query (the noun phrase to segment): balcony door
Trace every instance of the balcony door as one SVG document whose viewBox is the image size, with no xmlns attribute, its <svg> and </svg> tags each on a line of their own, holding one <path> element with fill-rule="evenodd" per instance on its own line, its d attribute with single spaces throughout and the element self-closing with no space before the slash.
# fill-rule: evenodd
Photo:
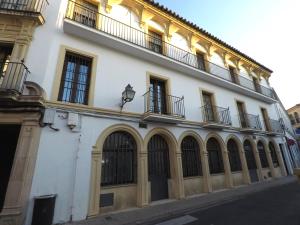
<svg viewBox="0 0 300 225">
<path fill-rule="evenodd" d="M 203 53 L 198 52 L 196 53 L 198 68 L 201 70 L 206 71 L 205 62 L 205 58 Z"/>
<path fill-rule="evenodd" d="M 167 114 L 166 95 L 166 86 L 165 81 L 150 78 L 150 108 L 151 112 L 156 113 L 163 114 Z"/>
<path fill-rule="evenodd" d="M 149 30 L 148 33 L 149 34 L 148 39 L 149 49 L 157 53 L 162 54 L 163 52 L 163 46 L 162 35 L 156 32 Z"/>
<path fill-rule="evenodd" d="M 230 74 L 232 82 L 238 84 L 239 82 L 238 83 L 238 78 L 235 71 L 235 68 L 230 66 L 229 69 Z"/>
<path fill-rule="evenodd" d="M 261 90 L 259 82 L 257 78 L 253 77 L 253 82 L 255 89 L 257 92 L 261 93 Z"/>
<path fill-rule="evenodd" d="M 247 120 L 246 116 L 245 107 L 243 102 L 237 102 L 238 113 L 239 115 L 241 126 L 242 128 L 246 128 L 247 126 Z"/>
<path fill-rule="evenodd" d="M 73 20 L 74 20 L 87 26 L 95 28 L 97 19 L 98 6 L 84 0 L 77 0 L 75 5 L 74 7 Z"/>
<path fill-rule="evenodd" d="M 206 118 L 207 121 L 215 121 L 214 109 L 213 108 L 212 94 L 203 92 L 202 94 L 203 98 L 204 108 L 204 114 Z"/>
</svg>

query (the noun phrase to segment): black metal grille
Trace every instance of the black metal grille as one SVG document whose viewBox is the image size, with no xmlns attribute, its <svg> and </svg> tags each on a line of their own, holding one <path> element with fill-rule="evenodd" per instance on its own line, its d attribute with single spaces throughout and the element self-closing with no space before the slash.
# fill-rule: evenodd
<svg viewBox="0 0 300 225">
<path fill-rule="evenodd" d="M 161 40 L 161 39 L 158 35 L 148 34 L 142 31 L 116 20 L 100 13 L 83 5 L 75 3 L 74 1 L 69 0 L 68 9 L 67 18 L 96 29 L 131 43 L 163 55 L 174 60 L 192 67 L 209 73 L 219 78 L 232 82 L 232 78 L 228 69 L 207 61 L 201 62 L 202 60 L 197 55 L 183 49 L 177 47 L 167 42 Z M 256 86 L 260 88 L 255 88 L 253 80 L 248 79 L 243 76 L 238 75 L 239 79 L 239 83 L 238 84 L 246 88 L 260 93 L 269 97 L 274 98 L 273 91 L 269 88 L 256 83 Z M 84 19 L 72 12 L 85 11 L 84 15 Z M 100 21 L 97 26 L 97 22 L 94 22 L 95 20 Z"/>
<path fill-rule="evenodd" d="M 67 102 L 84 104 L 88 104 L 88 97 L 89 87 L 91 72 L 92 59 L 90 58 L 79 55 L 69 52 L 67 52 L 65 58 L 63 71 L 61 83 L 60 87 L 59 100 L 62 101 Z"/>
<path fill-rule="evenodd" d="M 129 133 L 121 131 L 117 131 L 109 135 L 106 139 L 103 146 L 103 152 L 101 178 L 101 186 L 114 185 L 118 185 L 131 183 L 135 183 L 136 181 L 137 150 L 136 143 L 133 137 Z"/>
<path fill-rule="evenodd" d="M 167 115 L 179 117 L 185 118 L 184 97 L 180 97 L 169 95 L 166 94 L 162 95 L 157 92 L 157 90 L 150 88 L 149 91 L 144 94 L 144 109 L 145 113 L 149 112 L 154 113 Z"/>
<path fill-rule="evenodd" d="M 260 140 L 257 144 L 257 147 L 259 154 L 262 167 L 263 168 L 268 168 L 269 166 L 267 159 L 267 157 L 265 149 L 263 144 Z"/>
<path fill-rule="evenodd" d="M 222 155 L 222 151 L 219 142 L 214 138 L 210 138 L 207 142 L 207 148 L 209 163 L 210 173 L 213 174 L 220 173 L 224 172 L 223 160 Z"/>
<path fill-rule="evenodd" d="M 244 113 L 239 113 L 239 117 L 242 129 L 243 128 L 248 128 L 257 130 L 261 130 L 262 128 L 260 120 L 259 115 L 255 115 Z"/>
<path fill-rule="evenodd" d="M 257 169 L 256 160 L 255 162 L 255 157 L 254 155 L 252 146 L 249 140 L 246 140 L 244 143 L 244 148 L 247 164 L 249 170 L 256 169 Z"/>
<path fill-rule="evenodd" d="M 23 93 L 24 84 L 25 80 L 26 82 L 27 77 L 30 72 L 23 62 L 10 62 L 6 61 L 8 62 L 0 62 L 0 90 L 13 90 L 19 93 Z"/>
<path fill-rule="evenodd" d="M 204 105 L 201 109 L 203 117 L 203 121 L 205 122 L 209 122 L 222 124 L 227 125 L 231 125 L 231 120 L 229 108 L 224 108 L 216 106 L 208 105 Z"/>
<path fill-rule="evenodd" d="M 148 168 L 149 180 L 150 180 L 154 177 L 165 177 L 169 178 L 170 176 L 169 155 L 169 149 L 167 144 L 163 137 L 159 135 L 154 135 L 150 140 L 148 144 Z"/>
<path fill-rule="evenodd" d="M 201 161 L 200 156 L 200 149 L 197 141 L 194 137 L 190 136 L 186 136 L 182 141 L 181 146 L 182 155 L 182 159 L 183 177 L 198 176 L 202 175 Z"/>
<path fill-rule="evenodd" d="M 233 139 L 230 139 L 227 144 L 227 147 L 229 159 L 231 170 L 232 171 L 240 171 L 242 170 L 240 157 L 238 147 L 236 143 Z"/>
<path fill-rule="evenodd" d="M 279 163 L 275 148 L 272 142 L 269 142 L 269 149 L 270 151 L 273 164 L 273 165 L 275 168 L 279 166 Z"/>
</svg>

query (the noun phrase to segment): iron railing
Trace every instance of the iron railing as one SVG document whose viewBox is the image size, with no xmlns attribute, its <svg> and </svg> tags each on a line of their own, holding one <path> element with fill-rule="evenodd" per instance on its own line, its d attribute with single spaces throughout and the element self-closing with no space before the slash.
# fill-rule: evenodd
<svg viewBox="0 0 300 225">
<path fill-rule="evenodd" d="M 272 132 L 281 133 L 283 133 L 283 127 L 281 123 L 280 124 L 280 120 L 269 119 L 270 128 Z"/>
<path fill-rule="evenodd" d="M 17 12 L 37 13 L 43 14 L 46 8 L 49 4 L 47 0 L 2 0 L 0 3 L 0 10 L 5 10 Z"/>
<path fill-rule="evenodd" d="M 144 97 L 144 112 L 147 113 L 152 113 L 166 115 L 184 118 L 185 116 L 184 97 L 178 97 L 170 95 L 159 95 L 152 90 L 151 89 L 143 95 Z"/>
<path fill-rule="evenodd" d="M 23 62 L 0 62 L 0 91 L 5 91 L 10 90 L 15 91 L 19 93 L 23 93 L 24 84 L 25 80 L 26 81 L 27 77 L 30 72 Z"/>
<path fill-rule="evenodd" d="M 205 105 L 201 107 L 201 109 L 203 118 L 203 122 L 215 123 L 227 125 L 231 125 L 232 124 L 231 121 L 230 112 L 229 108 L 224 108 L 216 106 Z"/>
<path fill-rule="evenodd" d="M 240 123 L 242 128 L 248 128 L 257 130 L 261 130 L 262 128 L 260 120 L 259 115 L 255 115 L 244 113 L 242 114 L 240 114 L 239 117 Z"/>
<path fill-rule="evenodd" d="M 240 75 L 238 75 L 239 79 L 239 82 L 234 82 L 231 77 L 230 73 L 228 69 L 208 61 L 202 63 L 198 63 L 197 56 L 189 51 L 184 50 L 144 32 L 139 27 L 135 28 L 98 12 L 94 10 L 79 4 L 73 1 L 69 0 L 66 18 L 103 32 L 149 50 L 169 58 L 192 67 L 209 73 L 220 78 L 237 84 L 251 90 L 256 91 L 268 97 L 274 98 L 272 90 L 269 88 L 258 84 L 254 85 L 254 81 Z"/>
</svg>

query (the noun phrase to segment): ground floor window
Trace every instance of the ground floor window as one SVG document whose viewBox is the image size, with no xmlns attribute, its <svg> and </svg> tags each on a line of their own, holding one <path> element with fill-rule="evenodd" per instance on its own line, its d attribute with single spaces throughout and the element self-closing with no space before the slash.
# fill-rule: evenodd
<svg viewBox="0 0 300 225">
<path fill-rule="evenodd" d="M 260 140 L 257 145 L 258 150 L 261 162 L 262 168 L 268 168 L 269 166 L 267 159 L 267 157 L 265 149 L 263 144 Z"/>
<path fill-rule="evenodd" d="M 102 168 L 101 175 L 101 186 L 116 185 L 132 183 L 136 183 L 136 160 L 137 150 L 136 143 L 132 135 L 126 132 L 122 131 L 118 131 L 109 135 L 106 139 L 103 146 Z"/>
<path fill-rule="evenodd" d="M 275 168 L 279 166 L 278 158 L 276 152 L 275 148 L 272 142 L 271 143 L 270 141 L 269 146 L 270 151 L 273 164 Z"/>
<path fill-rule="evenodd" d="M 234 140 L 232 139 L 230 139 L 227 144 L 227 147 L 229 159 L 231 170 L 232 171 L 240 171 L 242 170 L 240 157 L 239 154 L 238 146 Z"/>
<path fill-rule="evenodd" d="M 209 163 L 210 173 L 213 174 L 220 173 L 224 172 L 224 168 L 223 164 L 222 153 L 220 145 L 218 141 L 214 138 L 210 138 L 207 142 L 207 148 Z"/>
<path fill-rule="evenodd" d="M 198 176 L 202 175 L 201 165 L 200 154 L 200 149 L 197 141 L 194 137 L 190 136 L 188 136 L 183 139 L 181 144 L 182 158 L 183 177 Z"/>
</svg>

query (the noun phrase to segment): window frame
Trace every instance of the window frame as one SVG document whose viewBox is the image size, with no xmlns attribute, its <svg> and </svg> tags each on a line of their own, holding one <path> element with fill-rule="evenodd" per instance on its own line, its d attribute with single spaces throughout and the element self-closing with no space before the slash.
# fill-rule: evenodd
<svg viewBox="0 0 300 225">
<path fill-rule="evenodd" d="M 60 84 L 57 100 L 66 103 L 71 103 L 75 104 L 88 105 L 89 103 L 89 98 L 91 82 L 92 78 L 93 58 L 66 50 L 64 57 L 63 67 L 61 75 Z M 75 67 L 74 78 L 69 82 L 76 83 L 76 85 L 70 89 L 71 95 L 69 100 L 67 101 L 63 100 L 64 91 L 65 89 L 65 85 L 67 73 L 68 62 L 70 62 L 67 58 L 68 56 L 72 57 L 76 57 L 81 60 L 85 60 L 89 63 L 86 78 L 85 89 L 84 98 L 82 102 L 76 102 L 76 98 L 78 91 L 78 85 L 80 85 L 79 79 L 80 75 L 80 68 L 82 64 L 78 63 L 80 62 L 75 62 Z"/>
</svg>

